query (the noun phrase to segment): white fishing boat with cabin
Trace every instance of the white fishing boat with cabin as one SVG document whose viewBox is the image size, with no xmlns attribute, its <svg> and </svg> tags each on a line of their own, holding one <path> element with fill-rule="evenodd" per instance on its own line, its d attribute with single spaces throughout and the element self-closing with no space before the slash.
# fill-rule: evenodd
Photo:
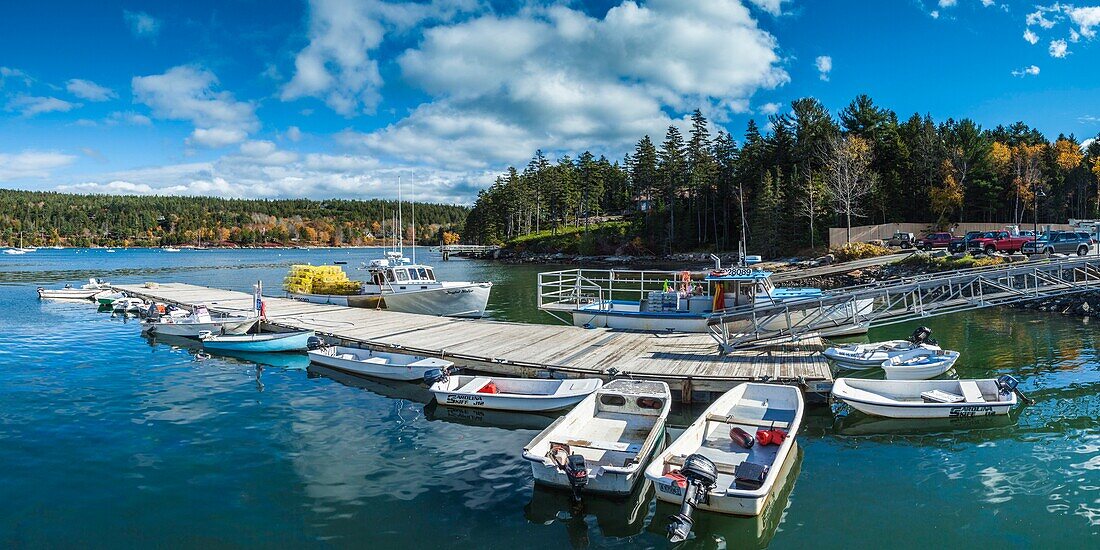
<svg viewBox="0 0 1100 550">
<path fill-rule="evenodd" d="M 926 380 L 943 374 L 952 368 L 960 355 L 957 351 L 937 349 L 925 349 L 921 348 L 905 352 L 889 358 L 881 364 L 888 380 Z"/>
<path fill-rule="evenodd" d="M 737 308 L 767 307 L 788 302 L 818 299 L 825 293 L 818 288 L 778 288 L 771 282 L 771 272 L 745 266 L 723 269 L 716 262 L 716 269 L 708 272 L 609 270 L 572 269 L 539 274 L 539 307 L 553 314 L 566 313 L 571 317 L 566 321 L 580 327 L 603 327 L 628 330 L 702 333 L 708 331 L 708 320 L 714 315 Z M 847 322 L 854 314 L 871 312 L 873 301 L 865 298 L 826 314 L 824 319 L 836 321 L 839 325 L 820 332 L 825 336 L 840 336 L 866 333 L 867 325 Z M 730 332 L 749 331 L 752 325 L 746 322 L 728 324 Z M 786 319 L 775 319 L 763 328 L 786 328 Z M 791 322 L 796 323 L 803 317 L 814 313 L 794 312 Z"/>
<path fill-rule="evenodd" d="M 783 466 L 796 444 L 796 435 L 803 419 L 804 401 L 799 387 L 777 384 L 743 383 L 721 396 L 646 468 L 645 475 L 655 484 L 657 499 L 682 506 L 681 513 L 673 517 L 669 535 L 686 536 L 692 526 L 691 509 L 741 516 L 757 516 L 763 511 L 779 486 Z"/>
<path fill-rule="evenodd" d="M 881 367 L 884 361 L 907 352 L 919 349 L 937 350 L 941 349 L 937 342 L 930 338 L 931 330 L 926 327 L 919 327 L 908 339 L 869 343 L 858 343 L 829 347 L 822 353 L 826 358 L 834 362 L 839 366 L 851 370 L 863 370 Z"/>
<path fill-rule="evenodd" d="M 574 406 L 601 387 L 603 382 L 598 379 L 533 379 L 463 375 L 445 375 L 431 385 L 430 390 L 440 405 L 524 412 L 540 412 L 560 410 Z"/>
<path fill-rule="evenodd" d="M 319 338 L 314 337 L 308 344 L 308 356 L 312 362 L 329 368 L 349 373 L 391 380 L 410 381 L 422 381 L 427 373 L 438 370 L 448 370 L 454 366 L 453 362 L 442 359 L 409 354 L 392 353 L 344 346 L 327 345 Z"/>
<path fill-rule="evenodd" d="M 1017 403 L 1017 379 L 1006 375 L 995 379 L 929 380 L 882 380 L 847 378 L 837 378 L 833 385 L 832 396 L 864 414 L 889 418 L 963 418 L 983 416 L 1006 415 Z"/>
<path fill-rule="evenodd" d="M 71 284 L 66 284 L 64 288 L 58 289 L 49 289 L 41 287 L 36 288 L 40 299 L 91 300 L 102 294 L 106 294 L 112 292 L 110 284 L 97 278 L 90 278 L 88 283 L 78 288 L 74 288 Z"/>
<path fill-rule="evenodd" d="M 663 441 L 665 424 L 671 403 L 670 391 L 666 382 L 625 379 L 616 379 L 606 384 L 540 433 L 523 449 L 522 457 L 530 462 L 536 483 L 572 490 L 576 498 L 582 493 L 627 495 L 642 476 L 642 471 L 652 453 Z"/>
</svg>

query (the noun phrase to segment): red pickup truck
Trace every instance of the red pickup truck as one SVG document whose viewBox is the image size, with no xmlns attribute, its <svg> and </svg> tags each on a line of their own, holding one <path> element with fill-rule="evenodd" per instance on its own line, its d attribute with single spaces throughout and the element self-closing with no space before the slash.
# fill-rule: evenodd
<svg viewBox="0 0 1100 550">
<path fill-rule="evenodd" d="M 935 248 L 947 248 L 950 242 L 953 238 L 953 234 L 946 232 L 929 233 L 928 235 L 917 241 L 916 246 L 919 249 L 929 251 Z"/>
<path fill-rule="evenodd" d="M 969 251 L 981 251 L 986 253 L 1001 252 L 1010 253 L 1021 252 L 1024 243 L 1035 240 L 1033 236 L 1013 235 L 1006 231 L 993 231 L 983 233 L 980 237 L 971 239 L 968 244 Z"/>
</svg>

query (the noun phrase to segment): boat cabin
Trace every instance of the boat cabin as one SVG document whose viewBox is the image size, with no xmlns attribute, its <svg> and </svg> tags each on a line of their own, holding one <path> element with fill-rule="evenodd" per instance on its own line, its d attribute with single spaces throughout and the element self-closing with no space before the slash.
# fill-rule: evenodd
<svg viewBox="0 0 1100 550">
<path fill-rule="evenodd" d="M 397 285 L 437 284 L 433 268 L 425 265 L 412 263 L 409 259 L 396 252 L 388 252 L 385 258 L 373 260 L 368 264 L 367 269 L 371 277 L 369 283 L 381 287 Z"/>
</svg>

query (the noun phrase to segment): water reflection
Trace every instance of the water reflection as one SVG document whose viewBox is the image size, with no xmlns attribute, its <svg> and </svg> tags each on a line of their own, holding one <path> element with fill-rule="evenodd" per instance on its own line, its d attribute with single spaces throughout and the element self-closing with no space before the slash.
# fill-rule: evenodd
<svg viewBox="0 0 1100 550">
<path fill-rule="evenodd" d="M 421 384 L 411 382 L 377 379 L 351 374 L 316 364 L 308 364 L 307 373 L 310 378 L 323 377 L 347 386 L 369 391 L 379 396 L 418 403 L 427 404 L 433 400 L 434 396 L 426 387 Z"/>
<path fill-rule="evenodd" d="M 428 420 L 450 422 L 471 426 L 492 427 L 509 430 L 542 430 L 549 426 L 558 417 L 547 415 L 518 412 L 499 411 L 473 408 L 444 406 L 432 401 L 425 409 L 425 413 Z"/>
<path fill-rule="evenodd" d="M 696 510 L 694 514 L 693 538 L 681 544 L 680 548 L 764 548 L 768 547 L 783 521 L 790 502 L 791 494 L 800 474 L 804 454 L 801 445 L 796 445 L 783 465 L 769 501 L 759 516 L 747 517 L 726 515 Z M 678 512 L 679 506 L 658 501 L 653 519 L 646 528 L 648 532 L 665 538 L 668 517 Z"/>
<path fill-rule="evenodd" d="M 571 545 L 575 548 L 587 548 L 593 539 L 630 537 L 642 533 L 654 493 L 652 483 L 644 479 L 627 497 L 615 498 L 587 494 L 581 502 L 575 503 L 569 491 L 535 485 L 531 499 L 524 508 L 524 515 L 528 521 L 545 525 L 559 524 L 563 526 Z"/>
</svg>

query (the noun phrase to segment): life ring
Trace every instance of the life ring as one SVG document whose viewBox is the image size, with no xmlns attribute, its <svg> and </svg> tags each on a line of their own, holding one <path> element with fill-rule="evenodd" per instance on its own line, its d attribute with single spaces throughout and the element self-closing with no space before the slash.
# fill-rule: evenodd
<svg viewBox="0 0 1100 550">
<path fill-rule="evenodd" d="M 710 271 L 711 276 L 716 277 L 722 277 L 726 276 L 730 274 L 730 270 L 726 269 L 718 269 Z"/>
</svg>

